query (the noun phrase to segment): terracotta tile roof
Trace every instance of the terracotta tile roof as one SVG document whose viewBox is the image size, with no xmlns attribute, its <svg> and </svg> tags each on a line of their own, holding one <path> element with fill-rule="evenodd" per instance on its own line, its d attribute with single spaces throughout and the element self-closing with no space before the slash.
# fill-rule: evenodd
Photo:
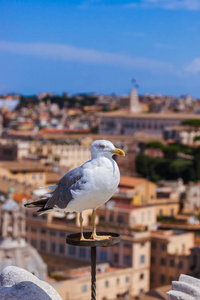
<svg viewBox="0 0 200 300">
<path fill-rule="evenodd" d="M 14 193 L 13 196 L 13 198 L 16 202 L 21 203 L 23 199 L 31 200 L 32 198 L 32 197 L 26 194 Z"/>
<path fill-rule="evenodd" d="M 46 167 L 42 165 L 42 164 L 38 162 L 28 161 L 3 161 L 5 162 L 0 162 L 0 167 L 7 169 L 11 172 L 21 172 L 25 171 L 32 172 L 41 172 L 45 171 Z"/>
<path fill-rule="evenodd" d="M 117 117 L 129 118 L 140 119 L 174 119 L 178 120 L 191 119 L 200 119 L 200 115 L 196 114 L 177 113 L 133 113 L 128 110 L 121 109 L 113 112 L 101 113 L 101 117 L 110 117 L 108 118 Z"/>
<path fill-rule="evenodd" d="M 57 134 L 62 133 L 88 133 L 91 131 L 88 129 L 60 129 L 50 128 L 46 128 L 41 130 L 40 129 L 39 133 L 51 133 L 55 134 L 59 133 Z"/>
<path fill-rule="evenodd" d="M 143 178 L 132 177 L 126 176 L 121 176 L 120 179 L 119 187 L 122 186 L 130 187 L 133 188 L 138 185 L 142 184 L 147 180 Z"/>
</svg>

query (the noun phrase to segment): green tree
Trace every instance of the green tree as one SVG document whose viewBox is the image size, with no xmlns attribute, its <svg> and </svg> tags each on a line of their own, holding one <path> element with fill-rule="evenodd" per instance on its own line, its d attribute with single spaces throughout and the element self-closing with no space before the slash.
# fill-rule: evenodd
<svg viewBox="0 0 200 300">
<path fill-rule="evenodd" d="M 195 136 L 193 141 L 196 142 L 194 141 L 199 141 L 200 140 L 200 136 L 196 136 L 196 138 Z"/>
<path fill-rule="evenodd" d="M 188 125 L 196 128 L 199 127 L 200 127 L 200 119 L 189 119 L 182 121 L 181 125 Z"/>
<path fill-rule="evenodd" d="M 145 144 L 145 148 L 152 148 L 159 149 L 163 150 L 164 146 L 160 141 L 151 141 Z"/>
</svg>

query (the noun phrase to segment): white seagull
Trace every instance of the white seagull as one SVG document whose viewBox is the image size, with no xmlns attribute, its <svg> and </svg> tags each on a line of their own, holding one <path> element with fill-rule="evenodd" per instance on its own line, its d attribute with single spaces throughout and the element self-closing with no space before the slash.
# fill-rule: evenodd
<svg viewBox="0 0 200 300">
<path fill-rule="evenodd" d="M 97 140 L 92 143 L 90 150 L 91 150 L 91 160 L 88 161 L 81 166 L 72 170 L 61 178 L 57 184 L 46 187 L 52 189 L 39 200 L 24 205 L 29 208 L 34 207 L 41 207 L 38 211 L 41 214 L 53 211 L 76 212 L 80 213 L 81 240 L 85 240 L 83 233 L 83 224 L 82 211 L 89 209 L 92 209 L 92 233 L 91 238 L 95 240 L 101 240 L 109 237 L 97 236 L 95 223 L 96 211 L 97 208 L 109 200 L 116 191 L 120 180 L 120 174 L 118 166 L 114 159 L 111 157 L 115 154 L 122 156 L 126 155 L 123 150 L 115 148 L 111 142 L 106 140 Z"/>
</svg>

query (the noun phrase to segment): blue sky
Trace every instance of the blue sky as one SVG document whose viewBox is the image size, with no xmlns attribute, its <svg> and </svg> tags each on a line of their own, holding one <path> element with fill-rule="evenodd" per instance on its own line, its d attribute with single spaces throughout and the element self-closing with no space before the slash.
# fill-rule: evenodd
<svg viewBox="0 0 200 300">
<path fill-rule="evenodd" d="M 132 88 L 131 79 L 136 78 L 139 83 L 139 94 L 156 93 L 179 96 L 188 93 L 195 97 L 200 97 L 200 0 L 142 0 L 138 1 L 116 0 L 76 0 L 72 1 L 62 0 L 53 1 L 41 0 L 0 0 L 0 94 L 15 92 L 25 94 L 35 94 L 45 91 L 57 93 L 69 92 L 70 94 L 95 92 L 106 94 L 128 94 Z"/>
</svg>

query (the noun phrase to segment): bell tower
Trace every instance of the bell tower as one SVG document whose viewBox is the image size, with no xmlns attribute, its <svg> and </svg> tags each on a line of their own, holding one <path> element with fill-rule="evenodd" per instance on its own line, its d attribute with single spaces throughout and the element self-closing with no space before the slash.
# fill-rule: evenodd
<svg viewBox="0 0 200 300">
<path fill-rule="evenodd" d="M 25 230 L 26 223 L 25 218 L 25 216 L 21 210 L 18 204 L 13 199 L 13 188 L 10 188 L 9 191 L 8 199 L 2 206 L 1 218 L 0 229 L 1 230 L 3 243 L 7 243 L 9 241 L 11 246 L 13 241 L 19 241 L 25 238 L 26 233 Z"/>
<path fill-rule="evenodd" d="M 134 113 L 138 113 L 142 111 L 139 101 L 139 99 L 136 87 L 133 87 L 130 97 L 130 112 Z"/>
</svg>

